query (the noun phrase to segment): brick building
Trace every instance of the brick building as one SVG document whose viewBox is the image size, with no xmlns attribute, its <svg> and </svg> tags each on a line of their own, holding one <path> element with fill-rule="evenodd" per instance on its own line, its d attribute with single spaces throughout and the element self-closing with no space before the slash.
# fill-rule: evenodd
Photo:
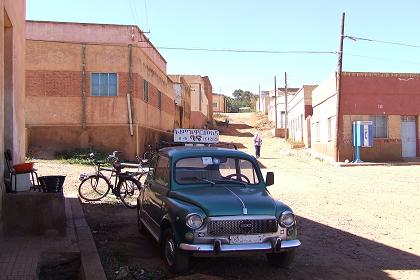
<svg viewBox="0 0 420 280">
<path fill-rule="evenodd" d="M 170 139 L 174 125 L 175 107 L 173 86 L 166 73 L 166 61 L 137 26 L 27 21 L 26 60 L 26 122 L 29 138 L 29 147 L 33 150 L 59 151 L 80 148 L 91 148 L 104 151 L 121 150 L 126 158 L 132 158 L 137 154 L 141 154 L 145 144 L 153 144 L 160 139 Z"/>
<path fill-rule="evenodd" d="M 175 81 L 183 78 L 186 83 L 190 86 L 191 94 L 191 128 L 202 128 L 206 126 L 208 122 L 212 122 L 212 115 L 213 111 L 212 104 L 212 86 L 208 77 L 206 76 L 203 77 L 199 75 L 170 75 L 171 79 Z"/>
<path fill-rule="evenodd" d="M 288 101 L 288 138 L 296 142 L 300 142 L 305 143 L 306 148 L 310 146 L 310 123 L 307 122 L 307 118 L 312 115 L 312 92 L 318 85 L 305 85 L 297 91 L 295 95 L 291 97 Z"/>
<path fill-rule="evenodd" d="M 4 153 L 6 149 L 11 150 L 14 162 L 15 163 L 23 162 L 25 158 L 25 111 L 24 107 L 25 101 L 25 19 L 25 0 L 0 0 L 0 7 L 3 12 L 0 18 L 0 22 L 3 27 L 0 32 L 1 44 L 0 42 L 2 56 L 0 58 L 0 139 L 0 233 L 3 225 L 3 207 L 5 188 L 4 182 L 5 164 Z"/>
<path fill-rule="evenodd" d="M 227 99 L 225 95 L 213 93 L 212 98 L 212 102 L 213 112 L 216 113 L 225 113 L 228 111 L 227 108 Z"/>
<path fill-rule="evenodd" d="M 312 149 L 325 154 L 331 158 L 335 158 L 336 152 L 335 146 L 338 139 L 338 161 L 353 160 L 352 133 L 352 122 L 368 120 L 373 121 L 373 131 L 374 139 L 373 148 L 361 148 L 361 159 L 367 161 L 397 161 L 406 158 L 419 157 L 419 136 L 420 128 L 419 124 L 420 106 L 420 74 L 394 73 L 343 72 L 340 98 L 338 138 L 336 133 L 337 99 L 336 91 L 337 85 L 336 75 L 332 76 L 313 91 L 312 99 L 313 109 L 313 116 L 311 121 Z"/>
</svg>

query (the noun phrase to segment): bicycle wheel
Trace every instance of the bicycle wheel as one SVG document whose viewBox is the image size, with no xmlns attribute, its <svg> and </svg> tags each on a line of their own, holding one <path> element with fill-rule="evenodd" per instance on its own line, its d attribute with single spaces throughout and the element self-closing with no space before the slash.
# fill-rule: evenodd
<svg viewBox="0 0 420 280">
<path fill-rule="evenodd" d="M 83 179 L 79 186 L 79 196 L 85 200 L 90 201 L 96 201 L 101 199 L 106 196 L 110 189 L 110 187 L 107 180 L 101 176 L 97 175 L 91 175 L 84 179 Z"/>
<path fill-rule="evenodd" d="M 140 182 L 135 179 L 135 178 L 128 177 L 126 178 L 120 178 L 120 180 L 118 183 L 117 190 L 121 199 L 121 200 L 125 206 L 132 209 L 136 208 L 137 203 L 137 199 L 139 195 L 141 187 L 142 187 Z"/>
</svg>

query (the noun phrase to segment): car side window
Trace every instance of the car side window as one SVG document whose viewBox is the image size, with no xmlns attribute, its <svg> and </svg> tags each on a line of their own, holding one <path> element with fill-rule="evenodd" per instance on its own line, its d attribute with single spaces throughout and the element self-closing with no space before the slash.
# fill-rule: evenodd
<svg viewBox="0 0 420 280">
<path fill-rule="evenodd" d="M 161 156 L 158 160 L 155 168 L 154 177 L 156 182 L 164 186 L 169 186 L 169 159 Z"/>
</svg>

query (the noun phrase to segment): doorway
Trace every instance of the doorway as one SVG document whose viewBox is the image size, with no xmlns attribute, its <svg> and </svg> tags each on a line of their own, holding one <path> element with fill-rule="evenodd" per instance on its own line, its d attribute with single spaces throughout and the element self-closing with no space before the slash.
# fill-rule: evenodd
<svg viewBox="0 0 420 280">
<path fill-rule="evenodd" d="M 413 116 L 401 116 L 401 130 L 402 152 L 402 157 L 407 158 L 412 157 L 416 157 L 416 145 L 417 147 L 416 138 L 416 118 Z"/>
</svg>

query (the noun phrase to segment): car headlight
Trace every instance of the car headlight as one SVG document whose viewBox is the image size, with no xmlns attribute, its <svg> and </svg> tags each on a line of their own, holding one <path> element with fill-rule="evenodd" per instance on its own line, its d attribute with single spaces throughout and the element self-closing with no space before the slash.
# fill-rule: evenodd
<svg viewBox="0 0 420 280">
<path fill-rule="evenodd" d="M 201 227 L 203 223 L 203 219 L 199 214 L 193 213 L 186 216 L 186 224 L 189 228 L 193 229 L 197 229 Z"/>
<path fill-rule="evenodd" d="M 284 227 L 288 228 L 292 227 L 295 223 L 295 215 L 290 211 L 286 211 L 282 213 L 279 219 L 279 224 Z"/>
</svg>

